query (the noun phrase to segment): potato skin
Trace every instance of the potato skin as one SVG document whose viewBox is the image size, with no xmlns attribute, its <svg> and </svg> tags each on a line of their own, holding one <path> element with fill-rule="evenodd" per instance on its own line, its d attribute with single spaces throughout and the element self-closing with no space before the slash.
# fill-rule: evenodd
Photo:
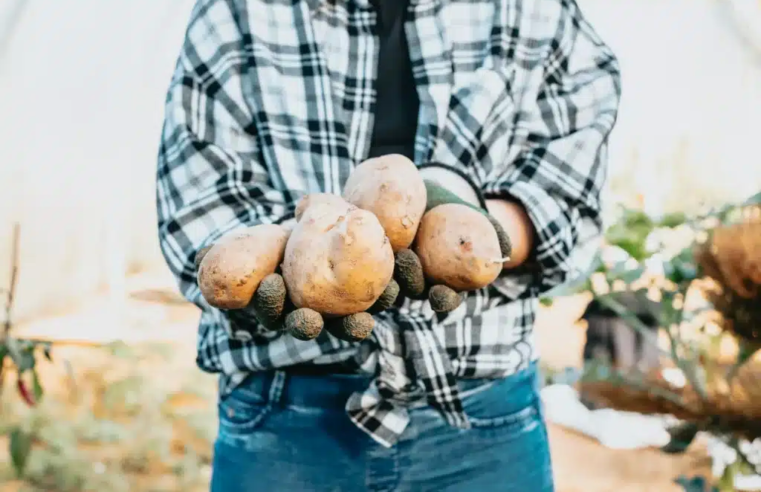
<svg viewBox="0 0 761 492">
<path fill-rule="evenodd" d="M 364 311 L 374 304 L 384 291 L 393 275 L 394 259 L 390 243 L 376 217 L 371 213 L 349 205 L 323 202 L 309 205 L 294 228 L 287 244 L 282 269 L 283 276 L 291 300 L 296 308 L 310 308 L 327 317 L 348 315 Z"/>
<path fill-rule="evenodd" d="M 275 272 L 278 266 L 282 262 L 289 233 L 287 229 L 275 224 L 262 224 L 239 230 L 233 231 L 220 238 L 206 253 L 200 262 L 197 275 L 198 284 L 202 294 L 208 303 L 215 307 L 225 309 L 240 309 L 247 306 L 263 278 Z"/>
<path fill-rule="evenodd" d="M 411 245 L 414 239 L 421 219 L 425 211 L 427 198 L 425 184 L 415 165 L 403 155 L 391 154 L 385 156 L 369 159 L 358 165 L 351 174 L 344 187 L 343 196 L 348 202 L 360 208 L 371 212 L 376 215 L 390 240 L 394 253 Z"/>
<path fill-rule="evenodd" d="M 295 218 L 298 223 L 308 207 L 317 204 L 326 204 L 335 206 L 341 208 L 346 208 L 347 210 L 352 210 L 356 207 L 344 200 L 341 196 L 328 193 L 312 193 L 303 196 L 297 204 L 294 212 Z"/>
<path fill-rule="evenodd" d="M 468 206 L 459 204 L 444 204 L 435 207 L 425 214 L 421 222 L 416 239 L 415 250 L 420 260 L 427 278 L 434 284 L 443 284 L 460 292 L 474 290 L 487 286 L 498 277 L 502 269 L 500 242 L 496 231 L 486 216 Z"/>
</svg>

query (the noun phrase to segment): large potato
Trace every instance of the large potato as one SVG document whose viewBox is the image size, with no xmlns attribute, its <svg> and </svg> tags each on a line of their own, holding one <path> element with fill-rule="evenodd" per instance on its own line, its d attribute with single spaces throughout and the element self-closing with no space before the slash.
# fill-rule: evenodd
<svg viewBox="0 0 761 492">
<path fill-rule="evenodd" d="M 329 204 L 338 207 L 346 208 L 347 210 L 356 208 L 344 200 L 341 196 L 328 193 L 312 193 L 303 196 L 297 204 L 294 213 L 296 221 L 299 221 L 306 209 L 316 204 Z"/>
<path fill-rule="evenodd" d="M 371 307 L 384 291 L 393 276 L 394 258 L 390 243 L 377 218 L 370 212 L 360 209 L 340 200 L 344 203 L 318 201 L 304 210 L 288 241 L 282 266 L 282 272 L 290 298 L 297 308 L 309 308 L 327 317 L 348 315 L 364 311 Z"/>
<path fill-rule="evenodd" d="M 205 254 L 200 262 L 197 275 L 198 284 L 202 294 L 210 305 L 224 309 L 240 309 L 246 307 L 263 279 L 276 271 L 278 265 L 282 262 L 289 233 L 288 229 L 275 224 L 261 224 L 244 229 L 230 232 L 217 241 Z"/>
<path fill-rule="evenodd" d="M 494 281 L 501 272 L 503 261 L 498 237 L 494 227 L 485 215 L 468 206 L 459 204 L 443 204 L 435 207 L 425 214 L 420 224 L 414 249 L 419 258 L 426 276 L 433 284 L 443 284 L 459 291 L 469 291 L 485 287 Z"/>
<path fill-rule="evenodd" d="M 411 245 L 414 239 L 421 219 L 425 211 L 427 198 L 425 184 L 415 165 L 405 157 L 397 153 L 367 160 L 356 167 L 345 184 L 343 196 L 348 202 L 360 208 L 371 212 L 377 217 L 389 238 L 394 253 Z"/>
</svg>

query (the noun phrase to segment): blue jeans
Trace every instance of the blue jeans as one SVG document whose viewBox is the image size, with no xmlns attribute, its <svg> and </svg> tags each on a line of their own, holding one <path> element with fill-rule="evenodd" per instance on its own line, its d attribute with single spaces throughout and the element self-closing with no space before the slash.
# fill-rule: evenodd
<svg viewBox="0 0 761 492">
<path fill-rule="evenodd" d="M 461 382 L 465 409 L 473 424 L 470 430 L 451 428 L 436 411 L 424 404 L 410 410 L 411 422 L 398 444 L 389 450 L 378 444 L 353 425 L 344 412 L 345 402 L 352 392 L 366 388 L 370 380 L 361 376 L 287 376 L 282 373 L 255 373 L 219 403 L 219 431 L 215 446 L 211 492 L 274 492 L 371 491 L 554 492 L 554 487 L 547 433 L 540 400 L 537 369 L 535 365 L 520 373 L 498 381 L 466 380 Z"/>
</svg>

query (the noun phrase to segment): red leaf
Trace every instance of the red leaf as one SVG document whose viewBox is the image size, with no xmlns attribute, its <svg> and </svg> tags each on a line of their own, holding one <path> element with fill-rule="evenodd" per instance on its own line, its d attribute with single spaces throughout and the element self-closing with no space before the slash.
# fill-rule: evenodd
<svg viewBox="0 0 761 492">
<path fill-rule="evenodd" d="M 17 381 L 17 388 L 19 393 L 28 406 L 32 407 L 35 406 L 35 401 L 25 384 L 24 381 L 19 378 Z"/>
</svg>

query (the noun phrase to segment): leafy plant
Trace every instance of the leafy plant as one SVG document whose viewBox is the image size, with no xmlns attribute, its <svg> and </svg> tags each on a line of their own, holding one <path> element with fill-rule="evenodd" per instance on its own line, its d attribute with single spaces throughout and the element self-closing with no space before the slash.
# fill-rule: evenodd
<svg viewBox="0 0 761 492">
<path fill-rule="evenodd" d="M 43 357 L 51 361 L 51 343 L 19 339 L 12 336 L 12 311 L 19 270 L 18 264 L 20 229 L 17 223 L 13 229 L 11 258 L 10 283 L 7 289 L 0 289 L 0 295 L 4 295 L 5 299 L 4 308 L 5 319 L 0 334 L 0 390 L 4 387 L 5 381 L 10 378 L 15 379 L 15 388 L 20 398 L 30 407 L 36 406 L 42 398 L 44 393 L 36 367 L 38 358 Z M 16 473 L 20 476 L 24 472 L 29 454 L 32 448 L 32 436 L 20 428 L 14 428 L 10 433 L 9 450 Z M 6 359 L 11 362 L 6 365 Z"/>
<path fill-rule="evenodd" d="M 720 439 L 737 452 L 738 463 L 726 468 L 716 490 L 733 491 L 734 475 L 744 472 L 761 472 L 761 463 L 753 463 L 741 450 L 741 443 L 761 437 L 761 371 L 747 366 L 761 346 L 761 212 L 761 193 L 740 204 L 728 204 L 699 215 L 674 214 L 656 221 L 641 212 L 623 209 L 619 221 L 606 231 L 603 251 L 593 272 L 571 292 L 590 292 L 595 302 L 624 320 L 646 341 L 657 345 L 667 365 L 675 366 L 685 379 L 679 384 L 666 380 L 661 372 L 644 373 L 635 368 L 617 368 L 602 360 L 587 364 L 581 376 L 581 391 L 603 405 L 623 410 L 674 415 L 683 422 L 671 429 L 672 440 L 663 450 L 674 454 L 685 451 L 701 431 Z M 660 349 L 658 335 L 638 318 L 638 301 L 659 303 L 657 314 L 660 331 L 669 343 Z M 729 366 L 719 361 L 719 343 L 726 337 L 734 338 L 739 348 L 737 356 Z M 688 491 L 709 490 L 699 483 L 682 478 L 682 484 Z M 737 375 L 745 368 L 743 378 Z"/>
<path fill-rule="evenodd" d="M 116 344 L 100 347 L 66 347 L 66 355 L 76 361 L 78 398 L 70 398 L 69 391 L 59 391 L 52 383 L 44 400 L 30 410 L 16 394 L 7 391 L 0 403 L 4 419 L 0 424 L 0 430 L 22 429 L 31 439 L 32 446 L 19 481 L 30 491 L 82 492 L 91 490 L 121 492 L 136 490 L 185 490 L 189 492 L 208 490 L 211 456 L 216 429 L 215 378 L 198 372 L 186 359 L 187 354 L 176 349 L 169 359 L 160 353 L 168 349 L 147 344 Z M 117 404 L 127 402 L 137 383 L 139 390 L 140 411 L 136 413 L 133 405 Z M 11 476 L 9 459 L 7 471 L 0 462 L 0 482 Z M 45 367 L 46 380 L 52 376 Z M 67 377 L 62 369 L 56 375 Z M 172 376 L 156 378 L 157 373 Z"/>
</svg>

